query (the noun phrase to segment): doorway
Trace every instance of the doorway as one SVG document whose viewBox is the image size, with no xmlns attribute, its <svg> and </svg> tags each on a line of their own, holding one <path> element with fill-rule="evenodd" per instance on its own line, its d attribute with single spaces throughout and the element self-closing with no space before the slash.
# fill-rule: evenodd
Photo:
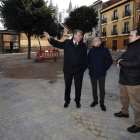
<svg viewBox="0 0 140 140">
<path fill-rule="evenodd" d="M 112 50 L 117 50 L 117 40 L 112 40 Z"/>
</svg>

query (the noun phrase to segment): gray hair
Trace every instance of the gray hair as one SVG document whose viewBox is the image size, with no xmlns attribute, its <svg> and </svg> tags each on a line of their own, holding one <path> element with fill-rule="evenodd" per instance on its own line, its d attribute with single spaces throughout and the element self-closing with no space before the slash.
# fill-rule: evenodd
<svg viewBox="0 0 140 140">
<path fill-rule="evenodd" d="M 101 37 L 96 37 L 93 39 L 98 38 L 101 43 L 102 41 Z"/>
<path fill-rule="evenodd" d="M 82 30 L 76 29 L 73 31 L 73 35 L 76 34 L 78 33 L 76 32 L 80 32 L 82 34 L 84 32 L 80 31 Z"/>
</svg>

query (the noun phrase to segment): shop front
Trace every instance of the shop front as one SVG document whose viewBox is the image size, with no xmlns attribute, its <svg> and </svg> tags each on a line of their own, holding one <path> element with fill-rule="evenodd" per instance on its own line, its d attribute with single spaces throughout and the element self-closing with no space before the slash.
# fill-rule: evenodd
<svg viewBox="0 0 140 140">
<path fill-rule="evenodd" d="M 20 45 L 20 34 L 13 31 L 1 30 L 0 31 L 0 53 L 19 53 Z"/>
</svg>

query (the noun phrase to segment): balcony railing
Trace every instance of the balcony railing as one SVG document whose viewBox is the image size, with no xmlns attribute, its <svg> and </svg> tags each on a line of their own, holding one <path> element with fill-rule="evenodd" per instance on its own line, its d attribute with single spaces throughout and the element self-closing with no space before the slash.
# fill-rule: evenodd
<svg viewBox="0 0 140 140">
<path fill-rule="evenodd" d="M 114 20 L 118 20 L 118 16 L 114 17 L 113 15 L 111 19 L 113 22 Z"/>
<path fill-rule="evenodd" d="M 118 34 L 117 30 L 111 30 L 111 35 L 118 35 Z"/>
<path fill-rule="evenodd" d="M 129 34 L 130 32 L 130 28 L 127 29 L 123 28 L 122 29 L 122 34 Z"/>
<path fill-rule="evenodd" d="M 138 3 L 136 3 L 136 9 L 139 10 L 140 10 L 140 2 Z"/>
<path fill-rule="evenodd" d="M 106 32 L 102 32 L 102 37 L 107 36 L 107 33 Z"/>
<path fill-rule="evenodd" d="M 126 10 L 126 11 L 123 12 L 122 17 L 123 18 L 131 15 L 131 11 Z"/>
<path fill-rule="evenodd" d="M 107 19 L 106 18 L 102 20 L 102 24 L 107 23 Z"/>
<path fill-rule="evenodd" d="M 140 26 L 140 22 L 136 24 L 136 28 L 139 28 Z"/>
</svg>

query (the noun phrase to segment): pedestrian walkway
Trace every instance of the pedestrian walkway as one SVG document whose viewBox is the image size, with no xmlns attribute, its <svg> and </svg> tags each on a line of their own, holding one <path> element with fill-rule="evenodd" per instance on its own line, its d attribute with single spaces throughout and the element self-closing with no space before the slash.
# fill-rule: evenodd
<svg viewBox="0 0 140 140">
<path fill-rule="evenodd" d="M 114 117 L 113 113 L 120 111 L 122 105 L 121 104 L 119 96 L 119 90 L 120 86 L 118 83 L 119 70 L 116 67 L 116 65 L 112 65 L 108 72 L 106 79 L 106 95 L 105 104 L 107 108 L 107 112 L 103 112 L 98 104 L 94 109 L 90 107 L 91 102 L 93 101 L 89 76 L 87 69 L 84 75 L 82 92 L 81 103 L 81 109 L 77 108 L 74 101 L 75 93 L 74 83 L 72 86 L 71 98 L 72 98 L 71 102 L 68 108 L 63 108 L 64 100 L 64 91 L 65 87 L 64 83 L 63 74 L 58 75 L 59 79 L 44 80 L 43 78 L 21 79 L 17 79 L 5 78 L 0 75 L 0 140 L 140 140 L 140 133 L 134 134 L 127 132 L 127 128 L 134 124 L 134 112 L 131 106 L 129 107 L 130 117 L 128 118 L 118 118 Z"/>
</svg>

